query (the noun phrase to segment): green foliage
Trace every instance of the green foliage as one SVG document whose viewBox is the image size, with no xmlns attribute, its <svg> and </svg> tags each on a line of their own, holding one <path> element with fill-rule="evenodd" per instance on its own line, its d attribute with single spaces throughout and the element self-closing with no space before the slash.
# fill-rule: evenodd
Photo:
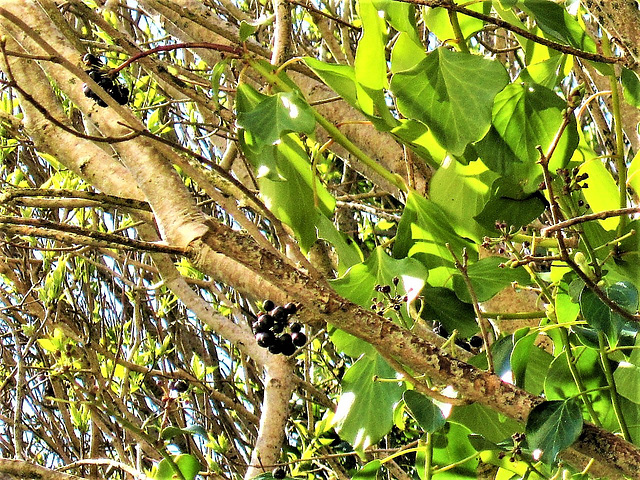
<svg viewBox="0 0 640 480">
<path fill-rule="evenodd" d="M 547 464 L 555 463 L 558 453 L 572 444 L 578 437 L 582 429 L 583 422 L 580 408 L 577 399 L 568 399 L 564 401 L 552 401 L 544 402 L 534 408 L 530 413 L 527 420 L 526 429 L 527 441 L 530 449 L 541 451 L 540 459 Z"/>
</svg>

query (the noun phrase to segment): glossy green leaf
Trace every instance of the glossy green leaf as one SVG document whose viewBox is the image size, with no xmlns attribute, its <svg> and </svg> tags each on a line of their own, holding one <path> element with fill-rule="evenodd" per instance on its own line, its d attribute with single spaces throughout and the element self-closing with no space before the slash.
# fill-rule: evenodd
<svg viewBox="0 0 640 480">
<path fill-rule="evenodd" d="M 376 480 L 378 471 L 379 471 L 382 465 L 381 460 L 373 460 L 366 464 L 361 468 L 353 475 L 352 480 Z"/>
<path fill-rule="evenodd" d="M 377 9 L 372 0 L 359 0 L 358 5 L 358 11 L 363 27 L 363 33 L 358 43 L 355 59 L 354 66 L 358 103 L 361 110 L 370 117 L 382 117 L 391 125 L 395 122 L 386 103 L 384 90 L 387 86 L 387 67 L 385 51 L 386 45 L 386 25 L 384 19 L 379 14 Z"/>
<path fill-rule="evenodd" d="M 490 194 L 486 203 L 478 214 L 474 216 L 474 220 L 485 229 L 495 231 L 495 225 L 496 221 L 504 222 L 513 227 L 519 228 L 528 224 L 541 215 L 547 207 L 548 203 L 541 192 L 525 193 L 519 184 L 515 183 L 514 179 L 509 177 L 500 177 L 491 186 Z"/>
<path fill-rule="evenodd" d="M 505 258 L 492 256 L 482 259 L 475 263 L 468 266 L 467 272 L 472 285 L 479 302 L 487 301 L 504 288 L 516 282 L 522 285 L 528 285 L 531 281 L 530 277 L 524 269 L 520 268 L 500 268 L 499 265 L 505 262 Z M 470 303 L 471 299 L 468 289 L 464 280 L 460 274 L 456 274 L 453 278 L 453 287 L 456 294 L 462 301 Z"/>
<path fill-rule="evenodd" d="M 420 36 L 416 26 L 416 7 L 412 4 L 390 0 L 372 0 L 374 6 L 378 12 L 383 12 L 386 20 L 393 28 L 399 32 L 409 35 L 416 43 L 420 43 Z"/>
<path fill-rule="evenodd" d="M 614 372 L 613 375 L 617 393 L 636 404 L 640 404 L 640 367 L 631 363 L 622 361 L 618 366 Z"/>
<path fill-rule="evenodd" d="M 478 327 L 473 307 L 471 304 L 460 301 L 454 292 L 448 288 L 440 287 L 434 287 L 427 285 L 423 290 L 421 296 L 424 304 L 421 315 L 423 319 L 434 322 L 439 322 L 444 325 L 448 332 L 453 332 L 454 329 L 458 330 L 460 337 L 467 338 L 474 335 L 478 332 Z"/>
<path fill-rule="evenodd" d="M 562 352 L 552 361 L 545 379 L 544 394 L 548 400 L 561 400 L 577 396 L 579 392 L 567 363 L 566 353 Z M 607 385 L 606 379 L 602 370 L 598 351 L 587 347 L 580 346 L 572 348 L 573 356 L 576 362 L 575 366 L 584 386 L 585 390 L 598 389 Z M 596 390 L 588 394 L 593 408 L 604 427 L 615 432 L 619 427 L 611 403 L 610 397 L 607 391 Z M 590 422 L 590 416 L 586 409 L 582 407 L 586 419 Z"/>
<path fill-rule="evenodd" d="M 414 256 L 430 269 L 430 284 L 434 286 L 441 286 L 449 279 L 451 274 L 457 271 L 453 266 L 450 253 L 445 245 L 449 243 L 456 252 L 461 252 L 463 248 L 467 248 L 471 262 L 477 258 L 476 247 L 470 242 L 455 233 L 447 216 L 438 205 L 414 192 L 411 192 L 407 199 L 394 244 L 394 257 L 399 258 Z"/>
<path fill-rule="evenodd" d="M 331 282 L 332 287 L 341 295 L 364 307 L 370 307 L 371 299 L 375 294 L 375 285 L 392 285 L 393 277 L 398 277 L 400 281 L 398 285 L 398 295 L 417 296 L 426 283 L 429 272 L 421 263 L 412 258 L 395 259 L 386 254 L 382 247 L 377 247 L 365 262 L 355 265 L 342 277 Z"/>
<path fill-rule="evenodd" d="M 401 119 L 399 125 L 393 128 L 390 132 L 404 144 L 425 160 L 425 161 L 436 169 L 444 161 L 447 156 L 447 152 L 440 146 L 430 130 L 422 123 L 416 120 L 408 119 Z"/>
<path fill-rule="evenodd" d="M 438 48 L 412 69 L 394 74 L 391 84 L 391 89 L 396 96 L 399 110 L 405 117 L 417 119 L 427 125 L 443 148 L 456 155 L 461 155 L 469 143 L 480 140 L 488 131 L 491 121 L 491 109 L 494 97 L 508 83 L 508 76 L 503 66 L 499 63 L 474 55 L 452 52 L 445 48 Z"/>
<path fill-rule="evenodd" d="M 318 233 L 318 237 L 327 241 L 333 246 L 338 257 L 338 274 L 343 275 L 348 268 L 363 261 L 362 252 L 353 240 L 338 230 L 330 219 L 323 215 L 319 215 L 315 223 Z"/>
<path fill-rule="evenodd" d="M 468 437 L 471 431 L 464 426 L 453 422 L 448 422 L 445 427 L 434 433 L 432 438 L 433 444 L 433 465 L 449 465 L 470 457 L 475 453 L 475 450 L 469 442 Z M 478 464 L 477 459 L 472 459 L 458 465 L 450 470 L 432 476 L 432 480 L 451 480 L 476 479 L 476 471 Z"/>
<path fill-rule="evenodd" d="M 292 228 L 301 245 L 302 249 L 306 251 L 317 238 L 317 232 L 315 224 L 318 215 L 331 215 L 335 205 L 335 201 L 320 181 L 312 176 L 308 156 L 299 139 L 293 135 L 289 135 L 282 138 L 278 145 L 266 148 L 274 148 L 278 180 L 274 181 L 270 176 L 260 177 L 258 181 L 262 198 L 275 216 Z M 315 206 L 314 195 L 312 185 L 312 181 L 316 181 L 316 194 L 318 201 L 318 207 Z"/>
<path fill-rule="evenodd" d="M 539 85 L 514 83 L 508 86 L 496 96 L 493 111 L 493 124 L 497 133 L 516 156 L 511 161 L 516 164 L 511 165 L 510 173 L 521 186 L 525 193 L 531 193 L 537 190 L 543 172 L 537 162 L 541 156 L 535 147 L 541 146 L 543 151 L 547 151 L 563 121 L 563 111 L 567 105 L 553 91 Z M 549 164 L 549 170 L 553 172 L 567 164 L 578 144 L 578 139 L 575 119 L 572 119 L 560 139 Z M 487 159 L 483 156 L 485 163 Z"/>
<path fill-rule="evenodd" d="M 382 379 L 395 378 L 397 373 L 377 354 L 362 357 L 348 369 L 342 380 L 342 391 L 333 420 L 336 430 L 342 439 L 348 442 L 357 450 L 362 450 L 377 442 L 390 431 L 393 425 L 393 407 L 401 398 L 404 388 L 400 383 L 374 381 L 375 376 Z"/>
<path fill-rule="evenodd" d="M 188 454 L 179 454 L 173 460 L 186 480 L 193 480 L 201 469 L 201 465 L 195 456 Z M 169 462 L 164 458 L 158 465 L 155 480 L 174 480 L 178 478 Z"/>
<path fill-rule="evenodd" d="M 250 111 L 238 113 L 238 125 L 250 132 L 256 140 L 258 145 L 271 145 L 280 139 L 285 133 L 296 132 L 313 134 L 315 126 L 315 118 L 310 106 L 294 92 L 279 93 L 266 97 Z"/>
<path fill-rule="evenodd" d="M 594 156 L 580 165 L 579 174 L 589 174 L 585 183 L 588 184 L 588 188 L 581 190 L 586 202 L 590 205 L 591 210 L 595 213 L 619 208 L 619 190 L 617 184 L 609 170 L 604 165 L 602 159 L 598 158 Z M 607 230 L 615 230 L 619 222 L 619 217 L 607 218 L 599 221 L 603 228 Z"/>
<path fill-rule="evenodd" d="M 622 68 L 620 79 L 622 84 L 624 99 L 631 105 L 640 108 L 640 80 L 634 71 L 626 68 Z"/>
<path fill-rule="evenodd" d="M 453 220 L 453 227 L 460 236 L 472 239 L 481 244 L 483 236 L 495 233 L 495 231 L 492 224 L 490 229 L 480 226 L 473 217 L 482 211 L 491 194 L 491 186 L 498 175 L 490 170 L 480 161 L 475 161 L 466 166 L 454 161 L 450 161 L 438 169 L 430 181 L 430 199 L 441 207 L 444 212 Z"/>
<path fill-rule="evenodd" d="M 445 426 L 446 420 L 440 408 L 435 405 L 431 399 L 420 393 L 414 390 L 408 390 L 404 392 L 403 399 L 409 411 L 420 426 L 425 432 L 432 433 Z"/>
<path fill-rule="evenodd" d="M 568 73 L 565 68 L 568 62 L 566 55 L 556 55 L 544 61 L 530 65 L 520 73 L 518 79 L 526 83 L 535 83 L 547 88 L 552 89 L 558 85 L 559 81 L 563 79 Z"/>
<path fill-rule="evenodd" d="M 304 57 L 303 59 L 306 65 L 328 86 L 351 105 L 358 106 L 355 72 L 353 67 L 348 65 L 329 64 L 310 57 Z"/>
<path fill-rule="evenodd" d="M 587 288 L 584 288 L 580 296 L 580 308 L 583 316 L 589 325 L 597 330 L 602 332 L 606 335 L 610 345 L 614 347 L 617 343 L 621 332 L 627 321 L 618 314 L 612 311 L 594 292 Z M 638 290 L 631 282 L 618 282 L 606 289 L 607 296 L 624 309 L 630 312 L 635 313 L 638 307 Z"/>
<path fill-rule="evenodd" d="M 576 19 L 569 14 L 564 7 L 552 1 L 530 0 L 525 0 L 520 4 L 521 8 L 534 17 L 538 25 L 543 32 L 561 42 L 587 52 L 596 53 L 596 48 L 595 43 Z"/>
<path fill-rule="evenodd" d="M 640 152 L 635 154 L 635 155 L 629 166 L 628 170 L 627 185 L 631 187 L 637 195 L 640 195 Z"/>
<path fill-rule="evenodd" d="M 519 423 L 487 407 L 476 403 L 468 405 L 457 406 L 453 409 L 449 419 L 465 426 L 475 433 L 482 435 L 485 439 L 496 443 L 508 438 L 516 432 L 522 430 Z M 472 440 L 472 443 L 476 449 L 478 449 Z"/>
<path fill-rule="evenodd" d="M 532 410 L 528 417 L 525 429 L 528 445 L 533 450 L 538 449 L 542 451 L 540 459 L 543 463 L 550 465 L 555 463 L 559 453 L 570 446 L 576 441 L 582 430 L 583 422 L 581 410 L 577 399 L 570 399 L 565 401 L 549 401 L 541 403 Z"/>
<path fill-rule="evenodd" d="M 409 70 L 414 67 L 427 56 L 426 55 L 424 47 L 421 43 L 405 32 L 401 32 L 395 42 L 391 54 L 391 72 L 394 73 Z"/>
<path fill-rule="evenodd" d="M 451 25 L 448 10 L 444 8 L 429 8 L 425 16 L 425 23 L 430 32 L 436 35 L 440 41 L 444 42 L 457 38 Z M 458 14 L 458 22 L 464 38 L 467 38 L 484 27 L 484 21 L 470 16 Z M 464 3 L 466 7 L 473 11 L 484 13 L 489 13 L 486 8 L 483 2 L 468 5 L 469 2 L 461 1 L 454 2 L 460 4 Z"/>
<path fill-rule="evenodd" d="M 510 362 L 513 374 L 515 384 L 536 395 L 542 394 L 544 388 L 544 380 L 550 364 L 553 359 L 552 355 L 534 344 L 539 334 L 535 333 L 521 338 L 516 341 L 510 358 Z"/>
</svg>

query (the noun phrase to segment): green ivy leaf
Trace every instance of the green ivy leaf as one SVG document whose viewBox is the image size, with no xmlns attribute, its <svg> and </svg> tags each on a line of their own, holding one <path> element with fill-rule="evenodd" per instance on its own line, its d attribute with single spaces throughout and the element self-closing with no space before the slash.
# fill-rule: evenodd
<svg viewBox="0 0 640 480">
<path fill-rule="evenodd" d="M 337 93 L 341 97 L 354 107 L 358 107 L 357 92 L 354 67 L 348 65 L 330 64 L 323 62 L 311 57 L 304 57 L 303 61 L 323 82 Z"/>
<path fill-rule="evenodd" d="M 578 402 L 576 398 L 563 401 L 550 401 L 544 402 L 534 408 L 529 414 L 525 429 L 528 445 L 533 450 L 539 449 L 543 452 L 539 460 L 548 465 L 554 464 L 559 453 L 574 443 L 582 431 L 583 424 L 582 413 Z"/>
<path fill-rule="evenodd" d="M 352 480 L 376 480 L 377 476 L 377 472 L 381 469 L 382 464 L 380 460 L 374 460 L 367 463 L 353 475 Z"/>
<path fill-rule="evenodd" d="M 487 407 L 476 403 L 468 405 L 457 406 L 453 409 L 449 420 L 457 422 L 467 427 L 472 431 L 480 434 L 489 441 L 498 443 L 509 437 L 514 433 L 522 429 L 519 423 Z M 478 450 L 478 446 L 470 439 L 473 446 Z"/>
<path fill-rule="evenodd" d="M 538 191 L 528 194 L 524 193 L 521 186 L 509 177 L 500 177 L 491 186 L 491 193 L 486 203 L 480 212 L 473 217 L 477 223 L 486 229 L 490 229 L 495 233 L 495 221 L 504 221 L 510 226 L 518 228 L 528 224 L 543 213 L 548 204 L 542 193 Z"/>
<path fill-rule="evenodd" d="M 480 140 L 488 131 L 491 121 L 491 110 L 495 95 L 508 84 L 508 74 L 500 63 L 474 55 L 452 52 L 445 48 L 438 48 L 412 69 L 394 74 L 391 84 L 391 90 L 397 96 L 398 109 L 405 117 L 416 119 L 426 124 L 432 131 L 434 136 L 443 147 L 454 155 L 462 155 L 468 144 Z"/>
<path fill-rule="evenodd" d="M 482 259 L 475 263 L 468 266 L 467 272 L 472 285 L 478 299 L 481 302 L 488 300 L 515 281 L 522 285 L 528 285 L 531 281 L 530 277 L 526 271 L 520 268 L 501 268 L 497 266 L 507 259 L 493 256 Z M 459 274 L 456 274 L 453 278 L 453 287 L 459 299 L 470 304 L 471 300 L 464 278 Z"/>
<path fill-rule="evenodd" d="M 299 138 L 293 134 L 284 136 L 279 144 L 273 147 L 266 147 L 275 149 L 277 181 L 270 176 L 258 177 L 261 196 L 275 216 L 292 228 L 303 250 L 307 251 L 317 238 L 317 231 L 316 224 L 320 215 L 330 216 L 335 206 L 335 200 L 320 181 L 311 174 L 309 158 Z M 317 208 L 314 201 L 313 182 L 316 182 L 316 195 L 319 202 Z"/>
<path fill-rule="evenodd" d="M 336 430 L 342 439 L 348 442 L 357 450 L 363 450 L 369 446 L 376 443 L 390 431 L 393 425 L 393 407 L 401 398 L 404 388 L 400 383 L 390 382 L 380 382 L 374 381 L 374 376 L 384 379 L 395 378 L 396 372 L 377 353 L 370 356 L 362 357 L 348 369 L 342 380 L 342 392 L 333 420 Z"/>
<path fill-rule="evenodd" d="M 412 257 L 414 256 L 430 269 L 429 275 L 430 284 L 434 286 L 441 286 L 448 281 L 451 275 L 457 271 L 453 266 L 451 256 L 445 245 L 449 243 L 456 252 L 461 252 L 463 248 L 467 248 L 471 261 L 477 258 L 476 248 L 474 244 L 456 234 L 445 212 L 435 203 L 414 192 L 410 192 L 399 224 L 393 253 L 396 258 Z"/>
<path fill-rule="evenodd" d="M 559 41 L 581 50 L 593 53 L 597 52 L 595 43 L 588 35 L 578 21 L 568 13 L 564 7 L 551 1 L 529 0 L 525 0 L 520 4 L 521 8 L 535 18 L 540 29 L 545 33 L 553 37 Z"/>
<path fill-rule="evenodd" d="M 193 480 L 201 469 L 201 465 L 195 456 L 188 454 L 182 454 L 177 456 L 173 459 L 182 474 L 186 480 Z M 175 480 L 177 477 L 170 463 L 164 458 L 158 465 L 155 480 Z"/>
<path fill-rule="evenodd" d="M 493 108 L 493 123 L 495 130 L 516 157 L 510 161 L 515 163 L 509 166 L 509 173 L 515 176 L 514 180 L 520 184 L 525 193 L 532 193 L 537 190 L 542 171 L 538 164 L 539 154 L 536 147 L 541 146 L 544 152 L 548 149 L 563 121 L 563 112 L 566 107 L 566 103 L 551 90 L 536 84 L 513 83 L 509 85 L 496 96 Z M 549 171 L 554 172 L 559 168 L 564 167 L 571 157 L 578 144 L 578 136 L 574 117 L 565 130 L 558 143 L 549 165 Z M 486 163 L 488 157 L 482 156 Z"/>
<path fill-rule="evenodd" d="M 640 80 L 635 72 L 626 68 L 622 68 L 621 77 L 620 77 L 623 88 L 624 99 L 631 105 L 640 108 Z"/>
<path fill-rule="evenodd" d="M 415 419 L 425 432 L 432 433 L 445 426 L 446 420 L 440 408 L 435 405 L 431 399 L 420 393 L 414 390 L 408 390 L 404 392 L 403 399 L 407 407 Z"/>
<path fill-rule="evenodd" d="M 589 289 L 585 287 L 580 296 L 580 307 L 582 314 L 589 325 L 597 330 L 602 332 L 606 335 L 610 345 L 614 347 L 617 343 L 621 332 L 627 321 L 618 314 L 614 312 L 598 298 L 596 294 Z M 606 289 L 607 296 L 624 309 L 630 312 L 635 313 L 638 307 L 638 289 L 630 282 L 622 281 L 615 284 Z"/>
<path fill-rule="evenodd" d="M 398 287 L 398 295 L 408 294 L 411 298 L 417 296 L 425 285 L 429 272 L 419 261 L 410 258 L 396 259 L 386 254 L 383 247 L 377 247 L 365 262 L 352 266 L 344 276 L 331 282 L 332 287 L 341 295 L 366 308 L 370 306 L 372 297 L 375 293 L 375 285 L 392 285 L 393 277 L 398 277 L 400 281 Z"/>
<path fill-rule="evenodd" d="M 448 288 L 440 287 L 433 287 L 426 285 L 422 292 L 422 298 L 424 305 L 420 318 L 430 321 L 439 321 L 444 325 L 448 332 L 452 332 L 454 329 L 458 330 L 460 336 L 464 338 L 472 336 L 478 332 L 478 327 L 473 306 L 468 303 L 461 302 L 454 292 Z"/>
<path fill-rule="evenodd" d="M 238 125 L 251 133 L 257 141 L 258 145 L 272 145 L 286 133 L 295 132 L 313 134 L 315 127 L 315 118 L 310 106 L 294 92 L 280 92 L 274 95 L 266 97 L 250 111 L 238 113 Z"/>
<path fill-rule="evenodd" d="M 430 199 L 441 207 L 452 221 L 452 226 L 460 236 L 470 238 L 481 244 L 483 236 L 495 233 L 494 224 L 487 228 L 482 226 L 474 220 L 474 216 L 482 211 L 491 194 L 491 187 L 498 176 L 495 172 L 490 171 L 481 161 L 474 161 L 465 166 L 458 162 L 451 161 L 439 168 L 430 180 Z"/>
</svg>

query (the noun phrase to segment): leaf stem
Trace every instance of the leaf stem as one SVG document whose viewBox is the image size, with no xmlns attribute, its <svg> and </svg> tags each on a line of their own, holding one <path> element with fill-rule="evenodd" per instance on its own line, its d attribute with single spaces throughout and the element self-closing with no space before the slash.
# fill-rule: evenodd
<svg viewBox="0 0 640 480">
<path fill-rule="evenodd" d="M 433 449 L 433 434 L 427 431 L 425 442 L 425 451 L 424 474 L 424 480 L 431 480 L 432 476 Z"/>
<path fill-rule="evenodd" d="M 612 406 L 624 439 L 629 442 L 632 441 L 630 433 L 622 412 L 611 368 L 607 354 L 607 348 L 604 333 L 598 330 L 599 351 L 601 363 L 609 389 Z"/>
<path fill-rule="evenodd" d="M 451 26 L 455 34 L 459 51 L 463 53 L 470 53 L 458 20 L 457 13 L 455 10 L 447 10 L 450 21 Z"/>
</svg>

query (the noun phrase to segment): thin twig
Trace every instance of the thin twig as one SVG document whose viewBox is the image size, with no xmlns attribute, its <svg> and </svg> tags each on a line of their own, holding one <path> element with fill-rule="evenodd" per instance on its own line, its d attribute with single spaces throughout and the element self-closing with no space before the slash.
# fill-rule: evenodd
<svg viewBox="0 0 640 480">
<path fill-rule="evenodd" d="M 628 215 L 636 213 L 640 213 L 640 207 L 631 207 L 627 208 L 610 210 L 594 213 L 572 218 L 549 226 L 544 227 L 539 231 L 543 237 L 549 237 L 551 233 L 574 225 L 594 220 L 599 220 L 617 216 Z"/>
<path fill-rule="evenodd" d="M 625 61 L 625 59 L 620 57 L 610 57 L 594 53 L 587 52 L 556 42 L 552 41 L 540 36 L 533 34 L 527 30 L 509 23 L 499 18 L 477 12 L 447 0 L 398 0 L 402 2 L 429 6 L 434 8 L 440 7 L 467 15 L 501 27 L 523 37 L 562 53 L 592 61 L 604 63 L 613 64 Z"/>
</svg>

